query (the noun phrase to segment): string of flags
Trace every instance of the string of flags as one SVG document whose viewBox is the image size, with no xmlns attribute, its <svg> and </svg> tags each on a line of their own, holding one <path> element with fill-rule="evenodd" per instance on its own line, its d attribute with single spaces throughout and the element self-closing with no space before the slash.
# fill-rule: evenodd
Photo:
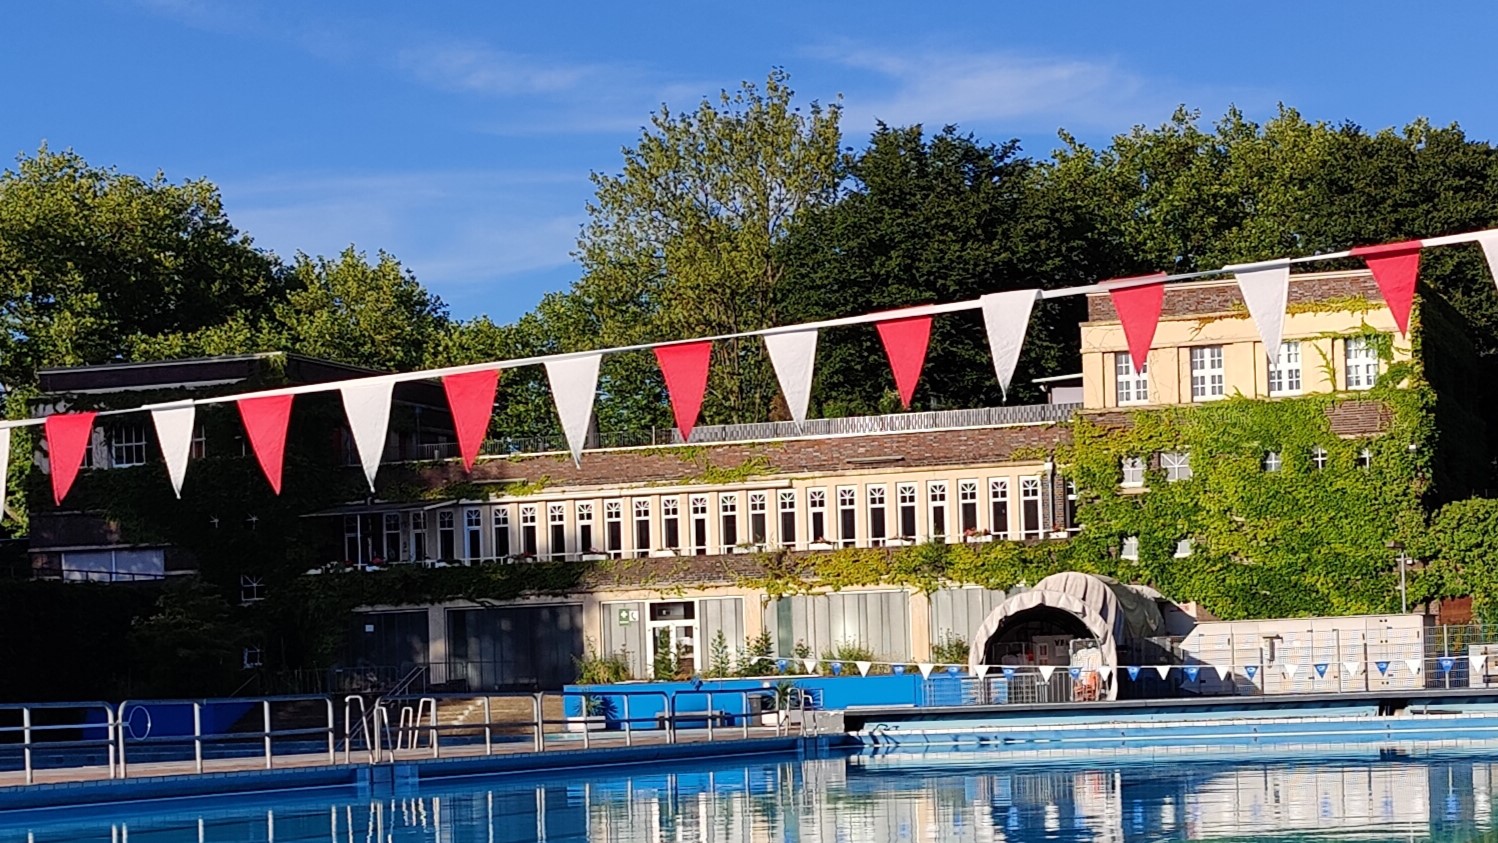
<svg viewBox="0 0 1498 843">
<path fill-rule="evenodd" d="M 1114 279 L 1095 285 L 1054 290 L 1024 289 L 988 294 L 971 301 L 922 306 L 719 336 L 432 369 L 97 412 L 65 412 L 32 419 L 0 421 L 0 500 L 2 496 L 12 428 L 42 424 L 47 447 L 54 500 L 60 505 L 75 479 L 89 445 L 96 416 L 149 411 L 174 491 L 180 497 L 187 468 L 196 405 L 233 403 L 237 406 L 249 443 L 271 489 L 280 494 L 287 428 L 295 395 L 316 392 L 339 392 L 363 470 L 372 491 L 387 433 L 393 387 L 399 382 L 437 378 L 443 383 L 465 469 L 472 470 L 492 414 L 501 370 L 529 365 L 543 365 L 572 458 L 579 464 L 598 386 L 600 363 L 605 355 L 649 349 L 654 352 L 682 438 L 688 441 L 700 415 L 714 344 L 729 339 L 761 337 L 793 420 L 800 426 L 807 418 L 819 332 L 827 328 L 870 323 L 876 327 L 902 403 L 908 409 L 923 370 L 934 316 L 972 310 L 981 311 L 997 380 L 1006 399 L 1024 342 L 1032 310 L 1037 300 L 1107 292 L 1117 313 L 1135 369 L 1143 370 L 1161 314 L 1165 283 L 1218 275 L 1233 274 L 1271 360 L 1277 353 L 1283 331 L 1291 265 L 1353 257 L 1363 259 L 1402 333 L 1406 336 L 1422 249 L 1477 242 L 1498 282 L 1498 228 L 1434 238 L 1359 247 L 1347 251 L 1229 266 L 1218 270 Z"/>
<path fill-rule="evenodd" d="M 1365 668 L 1383 678 L 1392 678 L 1402 671 L 1416 677 L 1424 672 L 1426 659 L 1415 658 L 1382 660 L 1299 663 L 1281 662 L 1268 667 L 1257 665 L 1166 664 L 1137 666 L 1115 666 L 1002 665 L 920 662 L 916 663 L 826 659 L 811 657 L 756 656 L 753 661 L 773 661 L 778 671 L 784 673 L 794 668 L 804 668 L 807 674 L 815 674 L 822 665 L 835 677 L 850 672 L 849 667 L 865 678 L 875 666 L 886 668 L 894 675 L 903 675 L 913 666 L 925 680 L 937 672 L 956 677 L 966 672 L 980 679 L 994 673 L 1012 681 L 1022 673 L 1034 672 L 1046 683 L 1059 671 L 1064 671 L 1076 682 L 1089 675 L 1096 675 L 1105 682 L 1117 674 L 1134 682 L 1151 670 L 1162 680 L 1168 679 L 1173 671 L 1177 671 L 1188 681 L 1193 683 L 1213 677 L 1205 671 L 1213 672 L 1219 681 L 1228 681 L 1238 674 L 1252 682 L 1268 671 L 1278 670 L 1285 679 L 1309 678 L 1313 681 L 1324 679 L 1335 668 L 1341 668 L 1345 677 L 1359 676 Z M 1482 671 L 1488 658 L 1487 654 L 1472 654 L 1466 657 L 1446 656 L 1433 658 L 1434 667 L 1444 676 L 1455 670 L 1462 661 L 1469 661 L 1471 672 Z"/>
</svg>

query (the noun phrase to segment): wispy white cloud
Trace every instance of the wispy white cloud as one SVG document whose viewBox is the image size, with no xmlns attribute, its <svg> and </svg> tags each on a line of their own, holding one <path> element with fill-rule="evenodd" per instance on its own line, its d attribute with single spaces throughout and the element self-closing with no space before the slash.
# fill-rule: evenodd
<svg viewBox="0 0 1498 843">
<path fill-rule="evenodd" d="M 237 225 L 255 238 L 256 244 L 288 257 L 296 251 L 332 255 L 351 245 L 370 251 L 382 249 L 398 257 L 422 282 L 451 302 L 460 317 L 486 311 L 505 320 L 532 306 L 545 290 L 566 284 L 588 184 L 583 174 L 527 170 L 508 171 L 449 171 L 351 175 L 329 174 L 283 174 L 221 183 L 227 209 Z M 496 299 L 495 290 L 507 291 Z"/>
<path fill-rule="evenodd" d="M 498 50 L 477 42 L 430 41 L 404 47 L 397 52 L 397 66 L 420 81 L 438 88 L 495 96 L 512 96 L 571 92 L 602 79 L 617 78 L 619 69 L 585 63 L 571 64 L 547 62 L 533 56 Z"/>
<path fill-rule="evenodd" d="M 864 74 L 846 95 L 844 126 L 850 133 L 865 131 L 881 120 L 892 125 L 923 124 L 1003 125 L 1018 128 L 1049 126 L 1116 129 L 1138 122 L 1162 119 L 1181 101 L 1214 106 L 1230 101 L 1259 100 L 1266 96 L 1253 90 L 1208 90 L 1186 80 L 1150 78 L 1116 60 L 993 50 L 965 50 L 949 48 L 882 49 L 845 44 L 813 50 L 812 56 Z"/>
</svg>

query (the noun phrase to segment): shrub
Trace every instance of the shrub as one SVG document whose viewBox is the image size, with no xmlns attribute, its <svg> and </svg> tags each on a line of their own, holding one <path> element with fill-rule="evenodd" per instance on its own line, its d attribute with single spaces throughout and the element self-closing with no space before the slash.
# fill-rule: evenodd
<svg viewBox="0 0 1498 843">
<path fill-rule="evenodd" d="M 617 653 L 599 655 L 591 639 L 587 643 L 584 656 L 575 659 L 579 684 L 612 684 L 626 681 L 631 678 L 628 651 L 622 648 Z"/>
</svg>

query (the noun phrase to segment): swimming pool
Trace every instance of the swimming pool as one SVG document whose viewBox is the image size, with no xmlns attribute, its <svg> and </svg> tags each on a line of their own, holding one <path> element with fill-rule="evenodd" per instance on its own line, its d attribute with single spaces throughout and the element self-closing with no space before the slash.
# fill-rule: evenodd
<svg viewBox="0 0 1498 843">
<path fill-rule="evenodd" d="M 422 790 L 404 798 L 371 801 L 346 790 L 203 799 L 104 809 L 71 809 L 0 815 L 0 840 L 177 843 L 181 841 L 552 841 L 860 841 L 1139 840 L 1215 839 L 1302 840 L 1308 837 L 1367 840 L 1461 839 L 1496 828 L 1498 754 L 1413 754 L 1351 748 L 1280 757 L 1208 761 L 1200 757 L 1102 758 L 1018 762 L 982 752 L 855 754 L 815 760 L 771 758 L 619 769 L 530 778 L 476 778 Z"/>
</svg>

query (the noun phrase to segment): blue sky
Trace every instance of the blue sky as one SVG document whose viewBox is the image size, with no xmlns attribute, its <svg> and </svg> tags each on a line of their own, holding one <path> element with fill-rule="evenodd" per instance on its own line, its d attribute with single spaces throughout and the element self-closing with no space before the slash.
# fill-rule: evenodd
<svg viewBox="0 0 1498 843">
<path fill-rule="evenodd" d="M 9 5 L 0 62 L 7 90 L 0 104 L 0 149 L 8 161 L 45 143 L 133 173 L 210 178 L 222 188 L 232 220 L 260 245 L 281 253 L 333 254 L 348 245 L 394 253 L 462 317 L 485 313 L 504 322 L 531 308 L 545 291 L 565 288 L 578 274 L 569 256 L 590 190 L 589 171 L 611 171 L 660 103 L 689 109 L 703 96 L 783 65 L 802 99 L 844 99 L 846 143 L 860 147 L 875 122 L 956 124 L 990 140 L 1020 137 L 1028 154 L 1046 155 L 1062 126 L 1095 143 L 1139 123 L 1157 125 L 1181 102 L 1216 117 L 1232 102 L 1262 120 L 1283 100 L 1313 119 L 1351 120 L 1371 128 L 1405 124 L 1421 114 L 1489 140 L 1498 134 L 1498 105 L 1489 90 L 1498 62 L 1490 43 L 1498 8 L 1427 13 L 1408 3 L 908 3 L 538 3 L 198 0 L 52 0 Z"/>
</svg>

